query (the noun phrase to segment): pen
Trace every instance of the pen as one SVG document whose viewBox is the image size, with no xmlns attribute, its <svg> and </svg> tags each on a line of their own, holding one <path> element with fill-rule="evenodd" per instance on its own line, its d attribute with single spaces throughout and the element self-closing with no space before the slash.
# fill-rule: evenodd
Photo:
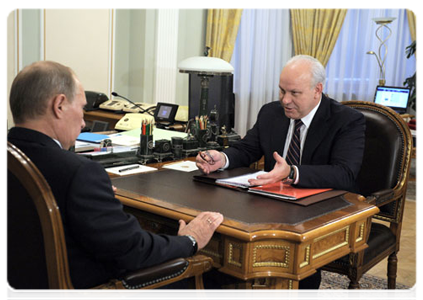
<svg viewBox="0 0 423 300">
<path fill-rule="evenodd" d="M 214 165 L 215 162 L 213 158 L 209 152 L 209 151 L 206 150 L 205 152 L 201 152 L 201 150 L 199 153 L 200 157 L 209 164 L 212 165 Z M 204 155 L 208 156 L 210 159 L 210 161 L 207 161 Z"/>
<path fill-rule="evenodd" d="M 131 170 L 139 168 L 139 165 L 135 166 L 129 167 L 128 168 L 120 169 L 119 172 L 122 172 Z"/>
</svg>

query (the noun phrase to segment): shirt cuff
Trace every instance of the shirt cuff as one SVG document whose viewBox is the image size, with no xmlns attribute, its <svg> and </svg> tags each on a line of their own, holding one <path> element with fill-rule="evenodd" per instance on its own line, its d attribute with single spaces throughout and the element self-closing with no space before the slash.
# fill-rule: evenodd
<svg viewBox="0 0 423 300">
<path fill-rule="evenodd" d="M 296 176 L 295 180 L 293 184 L 297 184 L 299 181 L 299 171 L 297 166 L 293 165 L 294 169 L 295 167 L 296 172 Z"/>
<path fill-rule="evenodd" d="M 229 166 L 229 160 L 227 156 L 224 152 L 220 152 L 225 156 L 225 161 L 226 161 L 225 165 L 221 168 L 218 170 L 224 170 L 228 168 Z"/>
</svg>

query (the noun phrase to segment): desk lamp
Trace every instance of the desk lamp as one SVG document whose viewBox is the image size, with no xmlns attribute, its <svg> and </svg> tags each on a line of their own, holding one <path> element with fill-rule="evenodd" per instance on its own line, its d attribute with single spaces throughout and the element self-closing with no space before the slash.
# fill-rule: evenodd
<svg viewBox="0 0 423 300">
<path fill-rule="evenodd" d="M 178 66 L 180 72 L 185 73 L 196 74 L 201 77 L 201 93 L 199 111 L 199 116 L 207 116 L 209 111 L 208 106 L 208 98 L 209 82 L 209 78 L 215 75 L 228 75 L 233 73 L 234 69 L 230 64 L 222 59 L 214 57 L 202 56 L 188 58 L 180 62 Z"/>
<path fill-rule="evenodd" d="M 385 62 L 387 55 L 388 49 L 386 43 L 392 34 L 392 33 L 391 29 L 387 26 L 389 24 L 397 18 L 389 17 L 385 17 L 383 18 L 373 18 L 372 20 L 379 26 L 376 31 L 375 33 L 377 38 L 380 42 L 381 43 L 378 50 L 378 54 L 377 54 L 373 51 L 369 51 L 365 54 L 375 55 L 376 58 L 380 69 L 380 74 L 379 85 L 384 86 L 386 81 L 385 78 Z M 383 41 L 380 34 L 380 29 L 384 28 L 388 29 L 389 33 Z M 382 48 L 383 46 L 385 50 L 384 52 L 384 56 L 382 58 Z"/>
</svg>

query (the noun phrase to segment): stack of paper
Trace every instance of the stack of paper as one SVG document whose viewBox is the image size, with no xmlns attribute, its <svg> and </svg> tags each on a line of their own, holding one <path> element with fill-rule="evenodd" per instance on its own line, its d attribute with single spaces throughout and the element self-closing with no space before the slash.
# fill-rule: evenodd
<svg viewBox="0 0 423 300">
<path fill-rule="evenodd" d="M 259 172 L 251 173 L 239 176 L 228 178 L 215 180 L 216 184 L 220 184 L 238 187 L 245 188 L 247 188 L 251 186 L 248 180 L 251 179 L 256 179 L 258 175 L 264 174 L 268 173 L 264 171 L 257 171 Z"/>
</svg>

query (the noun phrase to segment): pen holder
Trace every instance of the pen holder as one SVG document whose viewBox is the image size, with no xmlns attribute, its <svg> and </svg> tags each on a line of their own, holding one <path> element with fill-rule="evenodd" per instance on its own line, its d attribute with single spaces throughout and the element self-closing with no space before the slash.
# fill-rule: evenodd
<svg viewBox="0 0 423 300">
<path fill-rule="evenodd" d="M 140 142 L 139 155 L 152 155 L 154 146 L 153 143 L 153 135 L 140 135 Z"/>
<path fill-rule="evenodd" d="M 208 130 L 198 130 L 197 133 L 197 140 L 199 144 L 199 147 L 202 148 L 206 146 L 209 137 Z"/>
</svg>

